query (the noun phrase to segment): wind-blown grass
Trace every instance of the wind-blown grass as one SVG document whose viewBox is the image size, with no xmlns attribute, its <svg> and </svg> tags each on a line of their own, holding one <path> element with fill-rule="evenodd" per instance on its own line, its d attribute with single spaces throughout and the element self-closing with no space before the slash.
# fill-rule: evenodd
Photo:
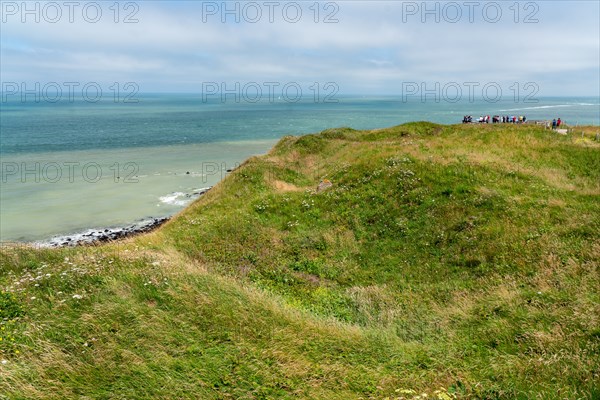
<svg viewBox="0 0 600 400">
<path fill-rule="evenodd" d="M 600 146 L 592 137 L 562 136 L 534 126 L 444 126 L 421 122 L 373 131 L 336 128 L 314 135 L 283 138 L 269 154 L 249 160 L 191 206 L 155 233 L 101 247 L 49 250 L 12 247 L 1 250 L 0 337 L 0 398 L 181 398 L 224 399 L 309 398 L 336 399 L 456 398 L 596 398 L 600 397 Z M 329 179 L 334 186 L 321 192 L 316 189 L 321 179 Z"/>
</svg>

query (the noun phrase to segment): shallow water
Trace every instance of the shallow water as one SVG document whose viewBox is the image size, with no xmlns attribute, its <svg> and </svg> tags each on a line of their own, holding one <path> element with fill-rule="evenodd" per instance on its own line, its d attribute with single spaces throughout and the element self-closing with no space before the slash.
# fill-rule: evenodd
<svg viewBox="0 0 600 400">
<path fill-rule="evenodd" d="M 78 232 L 86 229 L 121 226 L 150 217 L 171 215 L 190 203 L 191 195 L 200 189 L 212 186 L 225 176 L 227 169 L 233 168 L 241 161 L 252 155 L 264 153 L 275 144 L 275 140 L 263 140 L 165 146 L 158 147 L 27 154 L 3 157 L 5 171 L 15 165 L 16 172 L 2 176 L 4 180 L 0 194 L 0 210 L 2 217 L 0 227 L 2 240 L 38 240 L 61 234 Z"/>
</svg>

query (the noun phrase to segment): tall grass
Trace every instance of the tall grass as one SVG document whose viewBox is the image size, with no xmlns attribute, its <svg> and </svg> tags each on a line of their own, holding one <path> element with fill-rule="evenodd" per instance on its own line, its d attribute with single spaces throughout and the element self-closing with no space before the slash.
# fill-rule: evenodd
<svg viewBox="0 0 600 400">
<path fill-rule="evenodd" d="M 237 399 L 299 398 L 347 399 L 448 398 L 599 398 L 600 384 L 600 143 L 574 135 L 564 137 L 534 126 L 442 126 L 423 122 L 372 131 L 337 128 L 314 135 L 283 138 L 268 155 L 250 159 L 199 200 L 155 233 L 104 246 L 53 250 L 7 247 L 0 252 L 0 398 L 168 398 Z M 322 179 L 330 179 L 332 188 L 316 190 Z"/>
</svg>

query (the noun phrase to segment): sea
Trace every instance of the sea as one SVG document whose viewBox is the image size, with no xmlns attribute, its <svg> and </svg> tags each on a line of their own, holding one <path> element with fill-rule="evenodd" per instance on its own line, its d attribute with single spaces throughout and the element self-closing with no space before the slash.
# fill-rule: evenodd
<svg viewBox="0 0 600 400">
<path fill-rule="evenodd" d="M 600 100 L 596 97 L 539 98 L 532 102 L 516 102 L 511 98 L 492 102 L 482 99 L 467 99 L 455 102 L 432 99 L 408 99 L 397 96 L 339 96 L 318 101 L 313 98 L 289 99 L 274 98 L 246 101 L 231 97 L 209 99 L 193 94 L 147 94 L 138 95 L 129 101 L 108 99 L 67 98 L 54 101 L 3 96 L 0 105 L 0 242 L 44 242 L 58 236 L 76 234 L 93 229 L 117 228 L 149 219 L 173 216 L 192 202 L 203 189 L 213 186 L 247 158 L 266 153 L 282 136 L 307 134 L 334 127 L 369 129 L 388 127 L 412 121 L 429 121 L 445 124 L 461 123 L 464 115 L 472 115 L 475 119 L 482 115 L 524 115 L 530 120 L 549 120 L 560 117 L 568 125 L 600 125 Z"/>
</svg>

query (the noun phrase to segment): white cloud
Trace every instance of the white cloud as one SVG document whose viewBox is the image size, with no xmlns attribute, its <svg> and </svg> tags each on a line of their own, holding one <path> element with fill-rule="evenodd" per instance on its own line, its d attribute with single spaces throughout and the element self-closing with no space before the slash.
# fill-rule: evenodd
<svg viewBox="0 0 600 400">
<path fill-rule="evenodd" d="M 379 93 L 388 93 L 398 87 L 400 81 L 539 81 L 540 87 L 554 87 L 556 78 L 563 75 L 574 89 L 587 91 L 579 94 L 597 95 L 598 79 L 588 72 L 600 68 L 600 39 L 597 2 L 538 2 L 537 24 L 514 23 L 508 3 L 503 3 L 503 18 L 497 23 L 488 23 L 477 13 L 473 24 L 469 22 L 463 9 L 463 18 L 456 24 L 445 22 L 435 23 L 429 15 L 428 23 L 422 23 L 420 15 L 402 15 L 408 6 L 420 6 L 421 2 L 340 2 L 335 16 L 340 22 L 331 24 L 315 23 L 311 3 L 303 3 L 303 18 L 297 23 L 288 23 L 276 12 L 274 23 L 268 23 L 265 12 L 260 23 L 222 24 L 218 15 L 211 15 L 203 22 L 201 4 L 190 2 L 174 3 L 164 2 L 139 2 L 138 24 L 113 23 L 109 3 L 105 3 L 103 18 L 95 25 L 79 18 L 73 24 L 64 19 L 57 23 L 22 23 L 16 18 L 9 18 L 2 26 L 2 81 L 50 80 L 138 81 L 143 91 L 163 90 L 182 91 L 194 90 L 202 81 L 263 81 L 274 80 L 337 81 L 342 91 L 362 90 Z M 588 84 L 578 84 L 571 78 L 581 72 Z M 321 8 L 319 16 L 320 22 L 332 9 Z M 526 10 L 520 10 L 522 20 Z"/>
</svg>

